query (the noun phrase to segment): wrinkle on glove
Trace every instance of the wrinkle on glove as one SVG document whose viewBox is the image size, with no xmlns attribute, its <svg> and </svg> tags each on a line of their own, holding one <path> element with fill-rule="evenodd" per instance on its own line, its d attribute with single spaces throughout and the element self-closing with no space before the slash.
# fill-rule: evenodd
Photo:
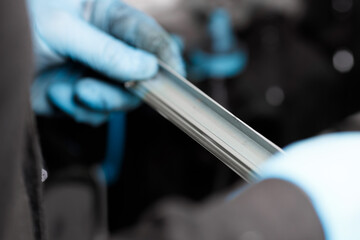
<svg viewBox="0 0 360 240">
<path fill-rule="evenodd" d="M 169 34 L 152 18 L 137 10 L 120 1 L 108 0 L 101 1 L 95 1 L 93 7 L 93 12 L 90 21 L 103 30 L 120 39 L 134 47 L 142 49 L 155 55 L 164 62 L 180 74 L 185 76 L 185 67 L 181 55 L 181 51 L 179 47 Z"/>
</svg>

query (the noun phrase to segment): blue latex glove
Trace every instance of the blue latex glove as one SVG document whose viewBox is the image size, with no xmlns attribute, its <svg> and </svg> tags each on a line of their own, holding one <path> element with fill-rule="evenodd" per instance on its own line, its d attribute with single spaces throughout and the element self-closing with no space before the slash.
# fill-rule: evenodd
<svg viewBox="0 0 360 240">
<path fill-rule="evenodd" d="M 285 148 L 286 155 L 283 156 L 279 155 L 273 157 L 262 169 L 261 174 L 263 179 L 276 178 L 291 182 L 301 188 L 310 198 L 322 224 L 324 231 L 327 240 L 359 239 L 360 233 L 360 189 L 358 184 L 360 183 L 360 133 L 342 133 L 340 134 L 334 134 L 318 137 L 296 143 Z"/>
<path fill-rule="evenodd" d="M 181 74 L 185 74 L 180 51 L 172 39 L 153 19 L 118 0 L 95 0 L 91 1 L 79 0 L 64 0 L 60 1 L 38 0 L 27 0 L 33 25 L 37 73 L 38 77 L 32 88 L 32 96 L 33 108 L 37 113 L 46 115 L 53 114 L 52 104 L 78 121 L 96 125 L 106 121 L 109 111 L 124 110 L 137 106 L 140 101 L 120 88 L 115 82 L 137 81 L 150 78 L 156 74 L 158 70 L 157 57 L 165 62 Z M 97 78 L 87 78 L 84 74 L 84 69 L 68 64 L 69 60 L 80 63 L 92 69 L 113 80 L 112 85 Z M 59 67 L 54 66 L 64 65 Z"/>
</svg>

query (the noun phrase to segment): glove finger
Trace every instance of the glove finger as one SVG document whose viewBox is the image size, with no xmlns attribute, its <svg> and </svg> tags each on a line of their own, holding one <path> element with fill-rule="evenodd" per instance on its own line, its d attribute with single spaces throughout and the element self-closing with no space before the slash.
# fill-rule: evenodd
<svg viewBox="0 0 360 240">
<path fill-rule="evenodd" d="M 66 79 L 70 81 L 70 79 L 77 79 L 82 76 L 85 70 L 83 67 L 77 65 L 70 63 L 72 64 L 64 64 L 56 67 L 50 68 L 45 71 L 43 71 L 37 75 L 31 86 L 31 100 L 32 108 L 36 114 L 46 116 L 52 116 L 55 112 L 53 106 L 48 98 L 48 88 L 54 83 Z"/>
<path fill-rule="evenodd" d="M 120 88 L 116 86 L 109 84 L 97 79 L 91 78 L 84 78 L 76 83 L 75 89 L 75 93 L 76 97 L 82 104 L 91 109 L 97 111 L 109 112 L 112 111 L 129 110 L 135 108 L 140 105 L 141 101 L 135 95 L 131 94 Z"/>
<path fill-rule="evenodd" d="M 42 31 L 44 39 L 60 54 L 81 62 L 107 76 L 121 81 L 138 80 L 149 78 L 155 75 L 158 69 L 157 60 L 153 55 L 142 50 L 134 48 L 96 28 L 90 25 L 86 22 L 78 18 L 66 15 L 61 15 L 51 21 L 54 21 L 48 26 L 43 26 L 48 31 Z"/>
<path fill-rule="evenodd" d="M 53 104 L 63 112 L 71 117 L 76 121 L 80 123 L 91 124 L 89 125 L 97 126 L 105 122 L 109 117 L 107 113 L 95 112 L 80 106 L 76 103 L 74 95 L 75 95 L 74 90 L 74 86 L 76 80 L 68 78 L 61 81 L 56 81 L 51 84 L 48 89 L 47 94 L 52 104 Z"/>
<path fill-rule="evenodd" d="M 31 102 L 32 108 L 37 115 L 47 116 L 51 116 L 54 112 L 53 106 L 52 106 L 48 100 L 47 95 L 47 90 L 52 81 L 51 82 L 51 77 L 52 75 L 48 73 L 44 73 L 36 77 L 34 81 L 31 86 L 31 90 L 30 94 L 31 98 Z"/>
<path fill-rule="evenodd" d="M 94 10 L 91 22 L 105 31 L 129 44 L 138 48 L 143 49 L 156 55 L 161 60 L 167 64 L 180 74 L 185 75 L 185 69 L 181 54 L 180 48 L 168 33 L 152 18 L 120 1 L 106 0 L 97 2 L 94 7 Z M 103 9 L 109 9 L 106 11 Z"/>
</svg>

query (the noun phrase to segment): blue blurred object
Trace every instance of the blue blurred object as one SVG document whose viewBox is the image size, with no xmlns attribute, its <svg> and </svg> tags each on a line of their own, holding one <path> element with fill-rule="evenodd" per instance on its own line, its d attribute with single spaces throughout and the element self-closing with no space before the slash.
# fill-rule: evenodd
<svg viewBox="0 0 360 240">
<path fill-rule="evenodd" d="M 236 45 L 236 40 L 233 31 L 230 17 L 228 12 L 224 9 L 219 8 L 213 11 L 210 17 L 208 25 L 208 32 L 211 38 L 212 42 L 212 50 L 216 53 L 222 53 L 231 51 Z"/>
<path fill-rule="evenodd" d="M 245 69 L 247 62 L 247 57 L 244 51 L 240 50 L 236 50 L 232 52 L 228 53 L 224 53 L 212 54 L 198 50 L 194 51 L 191 57 L 191 76 L 196 79 L 216 78 L 226 78 L 233 77 L 241 73 Z"/>
<path fill-rule="evenodd" d="M 117 180 L 120 173 L 123 157 L 125 146 L 126 121 L 126 112 L 119 112 L 111 114 L 109 121 L 108 129 L 107 146 L 105 158 L 101 166 L 101 168 L 104 174 L 106 183 L 111 184 Z"/>
<path fill-rule="evenodd" d="M 208 31 L 211 41 L 211 54 L 200 49 L 195 49 L 189 56 L 189 73 L 194 80 L 201 80 L 209 78 L 226 78 L 233 77 L 241 73 L 245 69 L 247 62 L 247 53 L 237 45 L 235 35 L 233 31 L 229 14 L 225 9 L 217 9 L 210 15 L 208 26 Z"/>
</svg>

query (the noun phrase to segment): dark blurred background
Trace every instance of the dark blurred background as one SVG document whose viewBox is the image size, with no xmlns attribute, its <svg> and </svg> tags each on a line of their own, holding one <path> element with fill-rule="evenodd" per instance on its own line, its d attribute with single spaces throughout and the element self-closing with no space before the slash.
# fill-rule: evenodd
<svg viewBox="0 0 360 240">
<path fill-rule="evenodd" d="M 275 143 L 282 147 L 294 141 L 330 131 L 359 130 L 359 118 L 356 114 L 360 109 L 360 65 L 360 2 L 353 0 L 217 0 L 133 0 L 128 2 L 153 16 L 170 32 L 183 48 L 188 70 L 188 79 L 249 125 Z M 111 181 L 107 183 L 108 222 L 111 233 L 137 224 L 140 215 L 161 199 L 176 196 L 199 202 L 212 194 L 242 180 L 218 160 L 161 116 L 147 106 L 143 105 L 139 108 L 126 114 L 126 130 L 124 136 L 123 152 L 115 156 L 118 160 Z M 68 177 L 102 163 L 107 154 L 109 125 L 94 128 L 76 123 L 64 117 L 55 119 L 39 118 L 38 122 L 43 151 L 50 177 L 45 187 L 49 190 Z"/>
</svg>

